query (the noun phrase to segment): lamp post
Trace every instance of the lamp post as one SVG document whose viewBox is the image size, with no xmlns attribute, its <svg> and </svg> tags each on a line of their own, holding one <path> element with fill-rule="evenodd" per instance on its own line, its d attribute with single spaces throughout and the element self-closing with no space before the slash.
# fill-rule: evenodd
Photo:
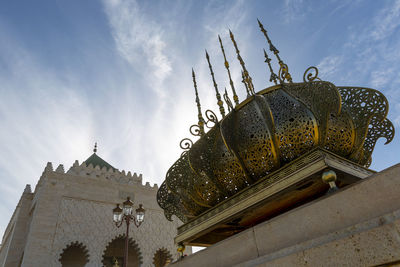
<svg viewBox="0 0 400 267">
<path fill-rule="evenodd" d="M 136 209 L 136 216 L 133 216 L 133 204 L 134 204 L 130 199 L 130 197 L 127 197 L 127 200 L 122 204 L 124 208 L 120 208 L 119 203 L 113 210 L 113 220 L 118 228 L 121 227 L 124 221 L 126 222 L 126 235 L 124 257 L 124 263 L 123 267 L 127 267 L 128 260 L 129 228 L 130 222 L 133 221 L 136 227 L 140 226 L 144 220 L 145 210 L 142 204 L 139 204 L 139 208 Z"/>
</svg>

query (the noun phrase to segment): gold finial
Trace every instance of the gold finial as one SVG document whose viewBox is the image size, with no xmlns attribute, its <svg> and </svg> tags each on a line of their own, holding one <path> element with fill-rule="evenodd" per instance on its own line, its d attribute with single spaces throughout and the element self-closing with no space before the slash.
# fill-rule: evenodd
<svg viewBox="0 0 400 267">
<path fill-rule="evenodd" d="M 270 80 L 268 81 L 272 82 L 272 80 L 275 84 L 276 86 L 277 82 L 278 76 L 275 74 L 273 70 L 270 61 L 271 63 L 271 59 L 268 56 L 266 51 L 265 50 L 264 48 L 263 52 L 264 50 L 265 61 L 268 65 L 270 70 L 271 75 L 270 76 Z"/>
<path fill-rule="evenodd" d="M 332 170 L 325 170 L 322 175 L 322 181 L 325 183 L 329 184 L 330 188 L 328 191 L 328 193 L 330 193 L 334 192 L 338 190 L 338 188 L 335 182 L 337 178 L 337 177 L 336 173 Z"/>
<path fill-rule="evenodd" d="M 205 121 L 202 115 L 200 101 L 198 94 L 197 86 L 195 77 L 195 73 L 192 67 L 192 72 L 193 82 L 195 90 L 196 100 L 198 111 L 198 124 L 200 132 L 200 135 L 204 135 L 205 131 L 204 130 Z"/>
<path fill-rule="evenodd" d="M 209 55 L 206 49 L 206 58 L 208 62 L 209 67 L 213 82 L 216 93 L 217 103 L 219 107 L 220 112 L 223 118 L 224 116 L 225 118 L 225 111 L 223 106 L 223 102 L 222 102 L 220 93 L 219 92 L 217 84 L 215 80 L 214 74 L 211 63 L 210 62 Z"/>
<path fill-rule="evenodd" d="M 228 111 L 229 113 L 232 109 L 233 111 L 233 106 L 231 101 L 227 92 L 226 87 L 225 88 L 225 92 L 223 96 L 226 103 L 228 107 Z"/>
<path fill-rule="evenodd" d="M 247 82 L 246 84 L 246 79 L 243 71 L 241 71 L 242 79 L 242 81 L 245 86 L 247 94 L 247 98 L 251 96 L 250 93 L 250 92 Z"/>
<path fill-rule="evenodd" d="M 93 152 L 96 153 L 97 151 L 97 143 L 96 141 L 94 147 Z"/>
<path fill-rule="evenodd" d="M 226 58 L 225 52 L 224 49 L 222 42 L 222 41 L 219 35 L 218 36 L 221 48 L 224 58 L 224 63 L 225 67 L 227 70 L 229 78 L 229 80 L 233 95 L 233 99 L 236 105 L 240 104 L 239 103 L 239 99 L 236 93 L 234 85 L 232 80 L 231 75 L 229 68 L 229 64 Z"/>
<path fill-rule="evenodd" d="M 240 52 L 237 46 L 237 44 L 234 38 L 234 36 L 233 34 L 229 29 L 230 37 L 234 45 L 237 55 L 237 57 L 241 65 L 243 70 L 244 82 L 244 83 L 248 85 L 246 86 L 248 90 L 249 90 L 251 94 L 255 94 L 254 87 L 252 81 L 252 79 L 249 74 L 245 66 L 245 64 L 241 56 L 240 57 Z"/>
<path fill-rule="evenodd" d="M 257 19 L 261 32 L 263 32 L 263 33 L 266 38 L 269 45 L 270 52 L 271 51 L 272 51 L 278 60 L 280 67 L 279 74 L 279 78 L 281 82 L 284 82 L 285 79 L 290 82 L 292 82 L 292 80 L 287 64 L 284 63 L 281 59 L 279 55 L 279 51 L 272 43 L 266 31 L 260 21 Z M 283 80 L 280 79 L 283 78 Z"/>
<path fill-rule="evenodd" d="M 185 250 L 185 245 L 183 243 L 179 243 L 177 249 L 177 250 L 180 254 L 180 259 L 183 259 L 184 258 L 184 254 L 183 254 Z"/>
</svg>

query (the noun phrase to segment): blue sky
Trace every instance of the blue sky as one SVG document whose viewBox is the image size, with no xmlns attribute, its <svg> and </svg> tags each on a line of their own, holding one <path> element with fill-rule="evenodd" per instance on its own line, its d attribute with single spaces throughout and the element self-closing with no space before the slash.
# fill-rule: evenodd
<svg viewBox="0 0 400 267">
<path fill-rule="evenodd" d="M 217 111 L 212 84 L 204 55 L 204 48 L 209 52 L 220 89 L 228 85 L 217 36 L 221 34 L 240 99 L 244 99 L 245 91 L 240 81 L 240 69 L 228 36 L 228 28 L 233 31 L 257 91 L 271 85 L 262 52 L 268 46 L 257 25 L 256 18 L 261 20 L 285 62 L 289 65 L 294 81 L 301 81 L 304 70 L 311 65 L 319 66 L 321 79 L 330 81 L 338 85 L 364 86 L 381 90 L 389 100 L 390 107 L 388 116 L 399 134 L 400 117 L 400 1 L 308 1 L 304 0 L 268 1 L 136 1 L 132 0 L 84 1 L 77 0 L 63 1 L 0 1 L 0 121 L 2 125 L 0 136 L 0 232 L 3 232 L 25 186 L 28 182 L 34 188 L 47 162 L 52 161 L 55 168 L 62 163 L 67 170 L 77 158 L 81 162 L 91 155 L 94 142 L 99 142 L 98 154 L 117 168 L 142 173 L 145 181 L 161 184 L 167 170 L 180 154 L 179 140 L 190 136 L 188 129 L 197 119 L 190 69 L 194 67 L 198 77 L 199 92 L 203 107 Z M 378 142 L 373 155 L 372 169 L 381 170 L 400 161 L 400 140 L 396 135 L 391 144 L 384 146 L 384 139 Z"/>
</svg>

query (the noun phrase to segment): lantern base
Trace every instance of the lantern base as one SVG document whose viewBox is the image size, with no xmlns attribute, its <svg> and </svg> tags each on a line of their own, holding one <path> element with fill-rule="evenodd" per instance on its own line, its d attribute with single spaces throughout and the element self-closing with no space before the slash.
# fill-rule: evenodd
<svg viewBox="0 0 400 267">
<path fill-rule="evenodd" d="M 175 243 L 197 246 L 209 246 L 260 223 L 325 195 L 330 188 L 321 178 L 324 170 L 329 169 L 334 171 L 337 175 L 336 186 L 342 188 L 374 174 L 375 172 L 325 150 L 319 148 L 311 151 L 261 179 L 254 184 L 222 202 L 178 228 L 178 234 L 175 238 Z"/>
</svg>

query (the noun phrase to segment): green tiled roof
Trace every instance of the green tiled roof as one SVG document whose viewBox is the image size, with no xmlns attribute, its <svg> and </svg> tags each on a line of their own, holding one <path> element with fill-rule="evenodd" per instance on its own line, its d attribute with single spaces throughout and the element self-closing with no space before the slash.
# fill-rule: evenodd
<svg viewBox="0 0 400 267">
<path fill-rule="evenodd" d="M 93 153 L 85 162 L 86 165 L 92 164 L 94 166 L 92 167 L 100 166 L 98 167 L 103 168 L 104 166 L 109 170 L 110 168 L 115 171 L 116 170 L 118 170 L 112 166 L 104 160 L 101 158 L 95 153 Z"/>
</svg>

